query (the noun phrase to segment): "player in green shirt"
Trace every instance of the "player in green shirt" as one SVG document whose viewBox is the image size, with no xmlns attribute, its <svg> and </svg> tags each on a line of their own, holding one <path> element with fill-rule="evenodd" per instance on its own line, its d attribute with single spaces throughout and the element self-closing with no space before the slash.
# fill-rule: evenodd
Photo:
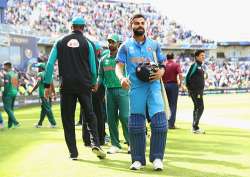
<svg viewBox="0 0 250 177">
<path fill-rule="evenodd" d="M 112 154 L 116 153 L 120 151 L 121 147 L 119 139 L 118 123 L 119 119 L 122 125 L 123 133 L 126 143 L 130 144 L 129 143 L 128 132 L 128 127 L 129 103 L 128 91 L 121 87 L 120 82 L 115 73 L 115 68 L 116 62 L 115 60 L 118 48 L 118 43 L 119 37 L 115 34 L 108 37 L 108 40 L 110 53 L 104 56 L 101 60 L 99 66 L 98 78 L 98 82 L 96 90 L 100 84 L 104 83 L 106 90 L 106 99 L 107 97 L 106 104 L 107 114 L 109 129 L 111 140 L 112 147 L 109 149 L 108 153 Z"/>
<path fill-rule="evenodd" d="M 4 81 L 3 86 L 4 84 L 4 89 L 2 98 L 4 107 L 4 109 L 8 115 L 8 128 L 11 128 L 13 125 L 14 127 L 15 128 L 21 125 L 20 124 L 16 119 L 14 115 L 14 104 L 17 93 L 18 85 L 18 75 L 12 70 L 12 66 L 11 62 L 5 62 L 4 65 L 4 70 L 5 72 L 4 77 Z"/>
<path fill-rule="evenodd" d="M 39 90 L 39 96 L 41 100 L 41 107 L 40 118 L 38 122 L 35 126 L 37 128 L 41 128 L 42 126 L 43 121 L 46 115 L 47 115 L 49 121 L 51 125 L 50 126 L 51 128 L 55 128 L 56 127 L 56 123 L 54 117 L 51 107 L 52 107 L 52 94 L 56 95 L 55 94 L 53 84 L 51 86 L 51 95 L 47 100 L 44 96 L 44 92 L 45 90 L 43 81 L 44 79 L 45 71 L 44 73 L 45 67 L 45 63 L 39 63 L 35 66 L 37 66 L 39 71 L 38 70 L 37 78 L 38 82 L 37 83 L 30 93 L 31 95 L 32 93 L 32 92 L 38 88 Z"/>
</svg>

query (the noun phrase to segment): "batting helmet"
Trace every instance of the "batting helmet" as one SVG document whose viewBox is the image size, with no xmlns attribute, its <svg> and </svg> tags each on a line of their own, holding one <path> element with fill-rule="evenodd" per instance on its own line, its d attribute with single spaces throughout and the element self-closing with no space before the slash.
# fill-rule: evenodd
<svg viewBox="0 0 250 177">
<path fill-rule="evenodd" d="M 151 80 L 149 78 L 151 74 L 152 73 L 157 71 L 157 68 L 160 68 L 154 63 L 147 62 L 145 63 L 140 63 L 136 68 L 136 75 L 141 81 L 148 82 Z"/>
</svg>

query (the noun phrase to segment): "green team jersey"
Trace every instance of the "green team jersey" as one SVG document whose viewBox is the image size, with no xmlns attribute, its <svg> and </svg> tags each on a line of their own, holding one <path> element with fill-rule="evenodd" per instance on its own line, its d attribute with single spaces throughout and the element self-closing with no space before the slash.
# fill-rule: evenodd
<svg viewBox="0 0 250 177">
<path fill-rule="evenodd" d="M 39 89 L 38 87 L 39 91 L 39 95 L 40 99 L 42 97 L 44 97 L 44 91 L 45 89 L 43 81 L 44 81 L 45 74 L 44 70 L 43 72 L 39 72 L 37 75 L 37 77 L 39 84 Z"/>
<path fill-rule="evenodd" d="M 7 72 L 4 76 L 4 87 L 3 96 L 15 96 L 17 95 L 18 87 L 18 77 L 17 73 L 14 72 L 14 71 L 11 71 Z"/>
<path fill-rule="evenodd" d="M 105 55 L 101 60 L 99 64 L 98 81 L 99 84 L 103 83 L 107 88 L 120 88 L 121 86 L 120 82 L 115 73 L 115 67 L 116 63 L 115 56 Z"/>
</svg>

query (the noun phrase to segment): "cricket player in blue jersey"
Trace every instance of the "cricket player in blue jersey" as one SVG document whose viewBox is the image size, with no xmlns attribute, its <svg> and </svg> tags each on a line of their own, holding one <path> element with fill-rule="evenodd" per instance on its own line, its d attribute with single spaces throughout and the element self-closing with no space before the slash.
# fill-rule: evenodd
<svg viewBox="0 0 250 177">
<path fill-rule="evenodd" d="M 146 138 L 145 134 L 146 130 L 145 122 L 146 118 L 146 106 L 147 106 L 149 115 L 151 120 L 150 127 L 151 125 L 150 154 L 150 162 L 152 162 L 154 170 L 163 170 L 163 160 L 167 135 L 167 121 L 166 114 L 164 110 L 164 104 L 161 89 L 160 80 L 166 70 L 161 63 L 166 59 L 161 53 L 160 45 L 155 41 L 145 36 L 145 32 L 146 18 L 140 14 L 136 14 L 131 19 L 130 26 L 133 31 L 133 36 L 124 42 L 120 47 L 117 56 L 116 73 L 123 88 L 129 89 L 130 105 L 130 116 L 128 122 L 128 128 L 130 141 L 132 164 L 130 167 L 131 170 L 137 170 L 146 165 L 145 153 L 146 147 Z M 154 62 L 154 57 L 155 55 L 160 65 L 155 71 L 150 74 L 148 82 L 140 80 L 136 73 L 138 65 L 143 63 Z M 126 70 L 128 78 L 123 75 L 125 69 Z"/>
</svg>

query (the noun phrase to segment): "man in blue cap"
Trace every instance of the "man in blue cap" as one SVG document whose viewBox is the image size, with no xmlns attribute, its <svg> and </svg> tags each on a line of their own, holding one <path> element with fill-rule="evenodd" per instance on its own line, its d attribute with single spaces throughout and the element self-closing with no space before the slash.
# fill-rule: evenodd
<svg viewBox="0 0 250 177">
<path fill-rule="evenodd" d="M 85 119 L 90 135 L 92 151 L 94 153 L 101 159 L 105 158 L 107 156 L 101 148 L 97 131 L 97 119 L 92 107 L 92 87 L 96 84 L 97 73 L 96 60 L 94 48 L 90 41 L 82 34 L 86 23 L 82 17 L 76 17 L 71 20 L 72 25 L 71 28 L 72 32 L 56 42 L 55 43 L 52 49 L 46 66 L 44 83 L 45 85 L 45 97 L 48 97 L 50 92 L 49 87 L 52 80 L 52 76 L 56 60 L 58 60 L 60 87 L 60 94 L 61 98 L 60 100 L 61 114 L 65 138 L 69 151 L 71 160 L 77 160 L 78 154 L 76 143 L 74 120 L 75 116 L 76 103 L 78 99 L 85 112 Z"/>
</svg>

